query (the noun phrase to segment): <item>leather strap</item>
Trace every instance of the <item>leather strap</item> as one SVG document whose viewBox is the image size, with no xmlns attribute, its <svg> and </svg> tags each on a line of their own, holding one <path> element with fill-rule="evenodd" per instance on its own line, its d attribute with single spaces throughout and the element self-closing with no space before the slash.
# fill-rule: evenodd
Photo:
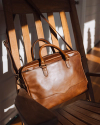
<svg viewBox="0 0 100 125">
<path fill-rule="evenodd" d="M 36 5 L 34 4 L 32 0 L 26 0 L 26 1 L 36 13 L 40 16 L 49 24 L 50 28 L 52 28 L 55 33 L 59 35 L 64 42 L 69 48 L 70 50 L 74 50 L 68 45 L 70 44 L 67 44 L 67 43 L 63 38 L 55 29 L 44 16 L 40 11 Z"/>
<path fill-rule="evenodd" d="M 14 61 L 11 51 L 10 45 L 9 44 L 8 39 L 2 42 L 4 43 L 4 44 L 10 57 L 12 64 L 13 69 L 15 74 L 19 73 L 18 72 L 17 68 Z"/>
<path fill-rule="evenodd" d="M 50 44 L 50 42 L 45 39 L 41 38 L 37 40 L 33 43 L 31 53 L 33 61 L 34 59 L 35 47 L 36 43 L 40 41 L 44 42 L 48 44 Z M 53 47 L 52 50 L 54 54 L 55 52 L 54 48 Z M 34 50 L 34 54 L 33 52 Z"/>
</svg>

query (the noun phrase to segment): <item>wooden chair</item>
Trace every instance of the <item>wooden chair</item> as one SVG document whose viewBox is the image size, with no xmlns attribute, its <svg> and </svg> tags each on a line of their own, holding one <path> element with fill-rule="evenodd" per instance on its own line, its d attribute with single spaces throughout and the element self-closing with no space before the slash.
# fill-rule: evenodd
<svg viewBox="0 0 100 125">
<path fill-rule="evenodd" d="M 49 21 L 53 26 L 55 29 L 55 23 L 54 19 L 53 12 L 59 12 L 62 26 L 65 40 L 66 40 L 68 44 L 72 47 L 68 26 L 66 17 L 65 12 L 69 12 L 75 40 L 76 47 L 77 49 L 80 53 L 82 58 L 82 62 L 84 70 L 87 76 L 88 82 L 88 91 L 86 91 L 86 100 L 89 100 L 93 102 L 79 100 L 64 107 L 53 111 L 56 115 L 59 121 L 58 125 L 67 125 L 78 124 L 76 125 L 90 124 L 99 125 L 100 123 L 100 104 L 94 103 L 94 98 L 91 81 L 90 79 L 90 75 L 99 76 L 100 76 L 100 74 L 97 75 L 93 73 L 89 73 L 87 62 L 87 61 L 84 50 L 82 37 L 80 28 L 77 14 L 74 0 L 51 0 L 53 1 L 47 0 L 33 0 L 36 5 L 40 10 L 43 13 L 47 13 L 48 19 Z M 13 60 L 14 64 L 13 67 L 16 74 L 18 73 L 18 70 L 21 66 L 20 59 L 17 42 L 16 33 L 14 25 L 14 18 L 16 14 L 19 14 L 20 22 L 21 25 L 24 42 L 25 50 L 27 61 L 27 63 L 32 61 L 31 50 L 31 43 L 29 35 L 29 31 L 26 16 L 26 14 L 31 13 L 34 15 L 35 25 L 37 33 L 37 37 L 40 38 L 44 38 L 44 34 L 41 19 L 26 2 L 25 0 L 3 0 L 3 3 L 5 15 L 7 30 L 7 34 L 10 45 Z M 54 45 L 59 46 L 59 43 L 57 39 L 57 35 L 50 29 L 51 34 L 52 42 Z M 43 51 L 43 55 L 44 55 L 48 52 L 45 48 Z M 43 44 L 40 40 L 39 45 L 40 46 Z M 16 79 L 16 83 L 17 81 L 17 77 L 15 77 Z"/>
</svg>

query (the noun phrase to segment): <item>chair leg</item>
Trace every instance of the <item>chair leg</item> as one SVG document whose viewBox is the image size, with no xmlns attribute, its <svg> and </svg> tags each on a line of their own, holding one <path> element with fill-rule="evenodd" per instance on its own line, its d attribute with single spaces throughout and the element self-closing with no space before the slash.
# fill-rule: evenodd
<svg viewBox="0 0 100 125">
<path fill-rule="evenodd" d="M 90 101 L 89 92 L 88 91 L 84 94 L 86 94 L 86 100 L 89 101 Z"/>
<path fill-rule="evenodd" d="M 23 123 L 22 121 L 22 125 L 26 125 Z"/>
<path fill-rule="evenodd" d="M 87 76 L 88 83 L 89 93 L 89 100 L 93 102 L 95 102 L 93 90 L 91 80 L 89 76 Z"/>
</svg>

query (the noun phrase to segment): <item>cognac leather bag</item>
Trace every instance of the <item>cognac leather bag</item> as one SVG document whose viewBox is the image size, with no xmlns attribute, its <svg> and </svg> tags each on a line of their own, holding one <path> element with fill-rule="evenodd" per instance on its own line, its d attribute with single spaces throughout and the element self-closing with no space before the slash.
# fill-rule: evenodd
<svg viewBox="0 0 100 125">
<path fill-rule="evenodd" d="M 29 95 L 39 103 L 45 107 L 49 109 L 61 103 L 71 99 L 76 96 L 82 93 L 87 90 L 87 81 L 82 65 L 81 61 L 81 57 L 78 51 L 73 51 L 72 49 L 61 36 L 53 27 L 43 15 L 31 0 L 26 0 L 28 4 L 32 7 L 32 9 L 36 11 L 39 16 L 40 16 L 49 24 L 50 28 L 52 28 L 54 32 L 58 34 L 65 43 L 70 49 L 71 50 L 67 50 L 63 51 L 58 47 L 54 45 L 50 44 L 49 45 L 49 42 L 45 40 L 40 40 L 48 43 L 42 46 L 39 51 L 39 55 L 40 59 L 38 60 L 34 60 L 34 61 L 29 63 L 25 66 L 21 68 L 19 74 L 21 81 L 22 79 L 21 83 L 26 86 L 24 87 L 26 88 Z M 41 56 L 41 52 L 44 47 L 50 47 L 55 48 L 60 52 L 49 55 L 48 55 L 44 57 Z M 36 44 L 39 40 L 38 40 L 35 42 Z M 35 44 L 32 46 L 34 47 Z M 33 53 L 33 48 L 32 51 Z"/>
<path fill-rule="evenodd" d="M 39 103 L 45 107 L 49 109 L 70 99 L 82 93 L 87 90 L 87 80 L 85 75 L 84 72 L 81 61 L 81 57 L 78 51 L 67 50 L 63 51 L 58 47 L 54 45 L 50 44 L 46 44 L 42 46 L 39 51 L 39 55 L 40 59 L 29 63 L 25 66 L 20 69 L 20 78 L 22 79 L 22 83 L 25 84 L 28 94 Z M 44 57 L 41 56 L 41 52 L 44 47 L 51 47 L 56 48 L 60 52 L 49 55 L 48 55 Z"/>
<path fill-rule="evenodd" d="M 18 78 L 21 87 L 27 90 L 28 93 L 32 98 L 45 107 L 49 109 L 61 103 L 71 99 L 76 96 L 82 93 L 87 90 L 87 81 L 82 65 L 81 61 L 81 57 L 78 51 L 69 50 L 65 50 L 63 51 L 58 47 L 55 46 L 51 44 L 44 44 L 40 49 L 39 54 L 40 58 L 39 60 L 35 60 L 20 68 Z M 44 57 L 41 56 L 41 51 L 43 47 L 47 47 L 46 46 L 52 47 L 52 49 L 55 48 L 59 50 L 59 52 L 51 55 L 48 55 Z M 15 70 L 14 62 L 8 43 L 7 44 L 5 40 L 5 43 L 4 43 L 10 55 L 11 59 L 14 68 Z M 39 41 L 39 40 L 44 41 L 43 39 L 40 39 L 35 42 L 35 43 Z M 49 42 L 45 40 L 46 43 L 50 43 Z"/>
</svg>

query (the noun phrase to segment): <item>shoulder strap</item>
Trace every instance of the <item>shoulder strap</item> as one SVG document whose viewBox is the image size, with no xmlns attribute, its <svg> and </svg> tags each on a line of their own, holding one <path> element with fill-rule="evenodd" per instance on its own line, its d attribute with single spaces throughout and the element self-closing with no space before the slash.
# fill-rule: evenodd
<svg viewBox="0 0 100 125">
<path fill-rule="evenodd" d="M 8 39 L 4 41 L 3 42 L 6 48 L 8 53 L 11 60 L 13 69 L 15 74 L 19 73 L 18 72 L 17 68 L 14 62 L 13 55 L 12 57 L 11 49 L 9 44 Z"/>
<path fill-rule="evenodd" d="M 69 48 L 71 50 L 73 50 L 63 38 L 55 29 L 44 16 L 40 11 L 36 5 L 34 4 L 32 0 L 26 0 L 26 2 L 30 5 L 32 9 L 34 9 L 35 12 L 40 16 L 49 24 L 50 28 L 52 28 L 55 33 L 59 35 L 64 42 Z"/>
<path fill-rule="evenodd" d="M 3 42 L 6 48 L 8 53 L 11 60 L 12 66 L 13 69 L 15 74 L 18 74 L 18 70 L 15 64 L 15 62 L 13 58 L 10 46 L 8 39 L 4 41 Z M 24 64 L 21 56 L 19 54 L 20 58 L 20 59 L 22 62 Z"/>
</svg>

